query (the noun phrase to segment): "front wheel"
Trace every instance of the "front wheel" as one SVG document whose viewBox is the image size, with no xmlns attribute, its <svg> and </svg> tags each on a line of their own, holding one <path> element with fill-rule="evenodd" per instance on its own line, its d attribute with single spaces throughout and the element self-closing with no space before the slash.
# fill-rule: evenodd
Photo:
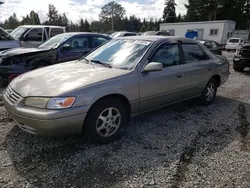
<svg viewBox="0 0 250 188">
<path fill-rule="evenodd" d="M 208 83 L 206 87 L 202 93 L 200 98 L 201 104 L 205 105 L 209 105 L 210 104 L 214 101 L 217 91 L 218 84 L 217 82 L 213 77 Z"/>
<path fill-rule="evenodd" d="M 119 138 L 124 127 L 128 122 L 128 109 L 126 109 L 124 104 L 118 99 L 114 98 L 108 98 L 100 101 L 92 107 L 88 113 L 85 124 L 84 125 L 84 130 L 83 130 L 86 137 L 91 141 L 98 144 L 105 144 L 115 140 Z"/>
<path fill-rule="evenodd" d="M 236 72 L 243 72 L 244 71 L 244 67 L 240 67 L 234 66 L 233 67 Z"/>
</svg>

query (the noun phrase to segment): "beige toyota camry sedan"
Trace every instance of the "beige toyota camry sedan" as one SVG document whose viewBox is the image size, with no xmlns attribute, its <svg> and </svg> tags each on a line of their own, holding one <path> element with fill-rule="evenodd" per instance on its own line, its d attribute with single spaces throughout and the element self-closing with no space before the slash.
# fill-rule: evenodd
<svg viewBox="0 0 250 188">
<path fill-rule="evenodd" d="M 3 94 L 3 99 L 5 107 L 22 130 L 33 134 L 50 135 L 82 133 L 95 143 L 106 143 L 118 138 L 121 134 L 122 129 L 126 126 L 130 117 L 151 110 L 175 103 L 193 98 L 199 98 L 204 105 L 208 105 L 214 101 L 218 87 L 228 80 L 229 74 L 229 62 L 221 56 L 216 56 L 205 47 L 195 40 L 178 37 L 144 36 L 134 36 L 136 37 L 117 38 L 108 42 L 79 60 L 50 66 L 32 71 L 19 76 L 13 80 Z"/>
</svg>

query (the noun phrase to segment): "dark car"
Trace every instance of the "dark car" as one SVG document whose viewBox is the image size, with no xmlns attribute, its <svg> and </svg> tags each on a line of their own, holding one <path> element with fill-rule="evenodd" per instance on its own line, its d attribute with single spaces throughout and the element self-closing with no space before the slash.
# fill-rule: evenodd
<svg viewBox="0 0 250 188">
<path fill-rule="evenodd" d="M 170 33 L 166 31 L 148 31 L 144 33 L 141 35 L 146 36 L 154 35 L 161 36 L 170 36 Z"/>
<path fill-rule="evenodd" d="M 235 71 L 239 72 L 243 72 L 246 67 L 250 68 L 250 44 L 246 44 L 241 47 L 242 48 L 237 49 L 235 55 L 233 59 L 233 67 Z"/>
<path fill-rule="evenodd" d="M 97 47 L 111 39 L 109 36 L 99 34 L 89 33 L 63 33 L 65 34 L 60 34 L 53 37 L 41 45 L 37 48 L 18 48 L 7 50 L 0 52 L 0 83 L 1 87 L 7 84 L 15 77 L 23 73 L 37 68 L 46 66 L 54 64 L 78 59 L 82 57 Z"/>
<path fill-rule="evenodd" d="M 220 44 L 217 43 L 217 42 L 209 40 L 201 40 L 203 41 L 198 41 L 201 43 L 209 49 L 214 53 L 218 55 L 222 55 L 222 49 L 220 45 Z"/>
</svg>

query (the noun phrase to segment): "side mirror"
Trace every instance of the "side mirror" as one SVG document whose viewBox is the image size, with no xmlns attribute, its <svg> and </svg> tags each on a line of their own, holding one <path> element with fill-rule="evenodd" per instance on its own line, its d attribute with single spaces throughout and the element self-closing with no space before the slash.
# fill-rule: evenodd
<svg viewBox="0 0 250 188">
<path fill-rule="evenodd" d="M 64 44 L 66 45 L 63 45 L 61 49 L 64 51 L 65 50 L 71 50 L 71 46 L 68 44 Z"/>
<path fill-rule="evenodd" d="M 146 65 L 143 71 L 143 72 L 147 72 L 162 71 L 163 70 L 163 66 L 162 63 L 156 62 L 150 62 L 150 63 Z"/>
</svg>

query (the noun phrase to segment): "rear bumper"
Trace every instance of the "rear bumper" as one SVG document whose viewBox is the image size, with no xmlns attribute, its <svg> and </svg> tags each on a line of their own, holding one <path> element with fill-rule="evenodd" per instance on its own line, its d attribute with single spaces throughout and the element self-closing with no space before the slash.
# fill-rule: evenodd
<svg viewBox="0 0 250 188">
<path fill-rule="evenodd" d="M 51 110 L 39 109 L 31 108 L 23 106 L 17 106 L 16 104 L 12 104 L 8 99 L 4 93 L 3 98 L 4 105 L 6 109 L 17 124 L 21 129 L 29 133 L 47 136 L 65 135 L 72 134 L 76 134 L 81 133 L 83 124 L 89 107 L 88 106 L 84 106 L 62 110 Z"/>
</svg>

